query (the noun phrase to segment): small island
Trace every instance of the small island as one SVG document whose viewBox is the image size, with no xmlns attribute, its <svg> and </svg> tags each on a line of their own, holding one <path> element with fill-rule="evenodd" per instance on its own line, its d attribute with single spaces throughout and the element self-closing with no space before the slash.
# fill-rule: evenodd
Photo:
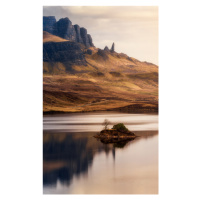
<svg viewBox="0 0 200 200">
<path fill-rule="evenodd" d="M 105 129 L 93 137 L 100 139 L 101 141 L 102 142 L 107 144 L 108 143 L 115 143 L 126 142 L 135 139 L 137 136 L 132 132 L 127 129 L 123 123 L 119 123 L 119 124 L 114 125 L 112 129 L 107 129 L 107 125 L 105 125 Z"/>
</svg>

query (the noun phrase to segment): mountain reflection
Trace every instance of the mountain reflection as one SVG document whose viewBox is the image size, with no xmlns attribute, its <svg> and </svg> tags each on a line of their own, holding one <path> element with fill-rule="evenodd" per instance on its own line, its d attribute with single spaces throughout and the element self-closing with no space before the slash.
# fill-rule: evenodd
<svg viewBox="0 0 200 200">
<path fill-rule="evenodd" d="M 58 180 L 63 184 L 70 185 L 71 181 L 74 176 L 78 177 L 81 175 L 87 175 L 88 170 L 92 165 L 93 160 L 95 155 L 101 152 L 105 152 L 107 155 L 111 151 L 114 159 L 115 155 L 115 150 L 113 145 L 109 144 L 105 145 L 93 138 L 94 134 L 90 133 L 82 133 L 78 134 L 68 133 L 52 133 L 44 132 L 43 137 L 43 184 L 48 185 L 55 186 Z"/>
<path fill-rule="evenodd" d="M 63 185 L 70 185 L 74 177 L 79 178 L 81 174 L 83 176 L 87 176 L 88 170 L 92 165 L 94 157 L 99 153 L 104 152 L 107 157 L 110 152 L 112 156 L 115 164 L 116 149 L 122 149 L 130 145 L 141 138 L 139 137 L 131 141 L 127 141 L 119 143 L 111 144 L 104 144 L 99 140 L 93 137 L 96 133 L 86 132 L 88 133 L 74 133 L 52 132 L 48 132 L 44 131 L 43 134 L 43 185 L 55 187 L 59 180 Z M 145 135 L 148 135 L 148 138 L 154 136 L 158 132 L 149 132 L 149 133 L 145 131 Z M 143 131 L 136 134 L 139 135 L 144 135 Z"/>
</svg>

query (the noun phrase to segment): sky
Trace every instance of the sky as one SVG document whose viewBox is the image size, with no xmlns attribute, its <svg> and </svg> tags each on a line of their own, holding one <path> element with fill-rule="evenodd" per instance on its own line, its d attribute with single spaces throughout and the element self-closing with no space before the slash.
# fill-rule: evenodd
<svg viewBox="0 0 200 200">
<path fill-rule="evenodd" d="M 119 53 L 124 53 L 131 57 L 135 58 L 141 61 L 145 61 L 153 63 L 158 65 L 158 6 L 43 6 L 43 16 L 55 16 L 57 21 L 61 18 L 68 17 L 71 21 L 73 25 L 77 24 L 81 27 L 85 27 L 90 35 L 92 36 L 93 42 L 96 47 L 102 49 L 107 45 L 110 49 L 113 42 L 115 43 L 115 51 Z"/>
</svg>

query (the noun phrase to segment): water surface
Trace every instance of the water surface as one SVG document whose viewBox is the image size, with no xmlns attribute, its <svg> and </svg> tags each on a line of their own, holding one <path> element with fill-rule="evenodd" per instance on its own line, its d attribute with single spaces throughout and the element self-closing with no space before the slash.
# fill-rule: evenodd
<svg viewBox="0 0 200 200">
<path fill-rule="evenodd" d="M 91 113 L 62 114 L 52 115 L 44 115 L 43 152 L 43 194 L 131 194 L 158 194 L 158 115 L 144 114 L 128 114 L 113 112 L 104 112 L 100 113 L 95 112 Z M 125 144 L 104 144 L 92 136 L 103 128 L 102 124 L 105 119 L 111 121 L 110 129 L 113 124 L 121 122 L 125 124 L 130 130 L 141 136 Z"/>
</svg>

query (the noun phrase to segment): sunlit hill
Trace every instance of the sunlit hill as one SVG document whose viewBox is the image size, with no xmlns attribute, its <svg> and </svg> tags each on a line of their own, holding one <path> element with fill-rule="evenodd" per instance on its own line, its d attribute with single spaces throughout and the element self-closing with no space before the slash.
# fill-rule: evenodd
<svg viewBox="0 0 200 200">
<path fill-rule="evenodd" d="M 131 112 L 158 112 L 158 66 L 147 62 L 142 62 L 123 53 L 116 53 L 114 43 L 109 47 L 102 49 L 97 48 L 93 43 L 92 38 L 87 32 L 86 28 L 81 28 L 77 25 L 73 25 L 68 18 L 63 18 L 56 22 L 55 17 L 44 17 L 43 20 L 43 112 L 78 112 L 110 110 L 119 110 Z"/>
</svg>

